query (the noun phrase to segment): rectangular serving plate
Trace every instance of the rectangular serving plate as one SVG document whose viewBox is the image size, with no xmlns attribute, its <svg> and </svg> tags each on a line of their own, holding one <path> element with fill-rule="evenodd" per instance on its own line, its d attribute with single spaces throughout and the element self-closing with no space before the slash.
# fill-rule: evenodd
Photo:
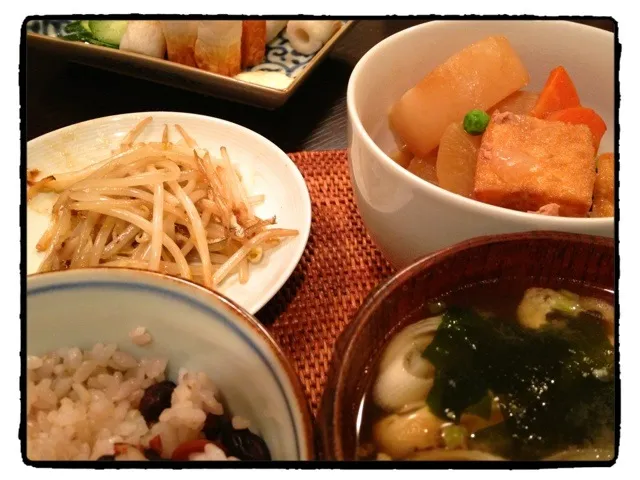
<svg viewBox="0 0 640 480">
<path fill-rule="evenodd" d="M 354 20 L 344 21 L 342 26 L 316 54 L 307 63 L 286 89 L 277 89 L 209 72 L 166 60 L 91 44 L 64 40 L 56 37 L 27 31 L 27 40 L 29 46 L 64 56 L 74 62 L 158 83 L 215 97 L 272 110 L 280 107 L 289 99 L 329 52 L 334 45 L 354 24 Z"/>
</svg>

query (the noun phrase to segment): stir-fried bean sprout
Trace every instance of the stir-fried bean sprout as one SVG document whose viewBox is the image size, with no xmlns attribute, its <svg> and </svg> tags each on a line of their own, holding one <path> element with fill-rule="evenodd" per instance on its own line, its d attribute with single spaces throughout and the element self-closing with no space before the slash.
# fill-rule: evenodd
<svg viewBox="0 0 640 480">
<path fill-rule="evenodd" d="M 150 116 L 141 121 L 125 136 L 118 149 L 109 158 L 78 171 L 53 175 L 32 183 L 28 192 L 29 200 L 43 192 L 54 192 L 60 195 L 53 207 L 51 223 L 37 245 L 37 250 L 47 252 L 38 272 L 87 267 L 125 267 L 151 270 L 192 280 L 214 289 L 232 275 L 237 274 L 240 283 L 248 282 L 251 266 L 264 261 L 264 252 L 281 244 L 283 238 L 297 235 L 298 231 L 273 227 L 276 218 L 262 219 L 254 215 L 253 207 L 265 200 L 263 195 L 248 196 L 224 146 L 217 158 L 198 146 L 193 138 L 179 125 L 174 125 L 182 140 L 176 143 L 169 142 L 169 127 L 165 125 L 161 142 L 135 142 L 139 136 L 153 120 Z"/>
</svg>

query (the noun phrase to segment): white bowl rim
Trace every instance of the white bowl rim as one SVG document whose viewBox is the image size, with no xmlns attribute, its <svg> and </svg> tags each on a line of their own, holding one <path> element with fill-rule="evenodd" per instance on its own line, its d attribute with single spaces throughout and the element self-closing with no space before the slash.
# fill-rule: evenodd
<svg viewBox="0 0 640 480">
<path fill-rule="evenodd" d="M 152 271 L 123 268 L 92 268 L 46 272 L 26 276 L 26 297 L 54 291 L 103 286 L 128 289 L 135 288 L 170 296 L 174 301 L 183 302 L 203 312 L 209 317 L 216 317 L 223 325 L 236 333 L 251 347 L 270 371 L 287 406 L 287 414 L 296 434 L 296 424 L 305 438 L 300 438 L 295 434 L 296 449 L 299 459 L 313 460 L 315 453 L 314 425 L 310 412 L 308 403 L 298 376 L 288 358 L 275 340 L 261 323 L 246 310 L 228 298 L 201 285 L 178 277 L 173 277 Z M 260 350 L 255 339 L 247 331 L 252 332 L 273 354 L 278 364 L 274 365 Z M 296 404 L 291 404 L 283 386 L 283 381 L 288 381 Z M 293 411 L 294 407 L 298 411 L 301 421 L 297 423 Z M 28 313 L 25 305 L 24 321 L 28 322 Z M 236 322 L 248 327 L 246 331 L 239 327 Z M 26 345 L 22 353 L 26 356 Z M 278 369 L 282 372 L 279 376 Z"/>
<path fill-rule="evenodd" d="M 191 118 L 197 120 L 218 122 L 230 127 L 239 129 L 257 141 L 263 142 L 278 151 L 283 160 L 287 160 L 295 182 L 302 194 L 300 198 L 303 205 L 304 224 L 298 230 L 298 238 L 302 240 L 296 243 L 297 247 L 292 257 L 296 261 L 291 261 L 283 271 L 278 281 L 272 282 L 270 287 L 266 289 L 261 299 L 253 304 L 249 310 L 250 314 L 255 314 L 268 302 L 274 297 L 289 279 L 302 258 L 310 235 L 312 217 L 311 200 L 307 185 L 298 167 L 282 149 L 266 138 L 254 131 L 239 124 L 215 117 L 200 114 L 172 111 L 146 111 L 117 114 L 100 117 L 65 126 L 42 135 L 27 142 L 27 146 L 45 142 L 51 138 L 81 126 L 89 126 L 93 123 L 108 122 L 116 122 L 123 119 L 151 116 L 151 117 L 163 115 Z M 28 169 L 28 155 L 25 155 L 24 165 Z"/>
<path fill-rule="evenodd" d="M 375 45 L 358 61 L 349 79 L 347 90 L 347 111 L 352 126 L 363 140 L 366 146 L 389 171 L 410 184 L 413 188 L 427 193 L 432 196 L 440 196 L 441 200 L 455 207 L 472 213 L 488 215 L 503 216 L 506 220 L 532 222 L 538 223 L 543 228 L 551 229 L 569 226 L 578 228 L 595 227 L 605 227 L 614 223 L 614 217 L 594 218 L 560 217 L 550 216 L 518 211 L 488 204 L 450 192 L 436 185 L 430 183 L 413 174 L 392 160 L 371 138 L 364 127 L 357 112 L 355 96 L 356 82 L 366 65 L 385 45 L 402 37 L 413 34 L 417 30 L 428 29 L 436 25 L 453 24 L 463 22 L 476 22 L 480 20 L 461 20 L 436 20 L 414 26 L 393 34 Z M 613 38 L 613 33 L 593 27 L 564 20 L 529 20 L 550 23 L 554 22 L 562 23 L 568 28 L 572 28 L 609 38 Z M 614 147 L 614 156 L 616 156 L 617 147 Z M 525 21 L 515 19 L 511 21 Z"/>
</svg>

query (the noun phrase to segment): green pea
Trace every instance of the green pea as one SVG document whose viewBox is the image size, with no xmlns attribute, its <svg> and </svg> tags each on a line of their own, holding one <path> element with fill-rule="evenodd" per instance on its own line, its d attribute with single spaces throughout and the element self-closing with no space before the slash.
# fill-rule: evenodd
<svg viewBox="0 0 640 480">
<path fill-rule="evenodd" d="M 470 111 L 466 114 L 464 118 L 463 123 L 464 130 L 468 133 L 472 135 L 478 135 L 483 134 L 486 129 L 488 125 L 490 120 L 490 116 L 485 112 L 479 109 L 475 109 Z"/>
<path fill-rule="evenodd" d="M 450 424 L 442 428 L 442 438 L 447 449 L 454 449 L 463 448 L 465 445 L 468 437 L 468 433 L 465 427 L 458 425 Z"/>
</svg>

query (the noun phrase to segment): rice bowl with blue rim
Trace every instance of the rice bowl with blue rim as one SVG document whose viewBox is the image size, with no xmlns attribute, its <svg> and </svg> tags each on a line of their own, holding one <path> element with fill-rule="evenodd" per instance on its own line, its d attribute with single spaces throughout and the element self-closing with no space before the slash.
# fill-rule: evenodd
<svg viewBox="0 0 640 480">
<path fill-rule="evenodd" d="M 159 457 L 181 460 L 218 460 L 239 458 L 232 453 L 245 449 L 247 460 L 257 451 L 249 437 L 256 436 L 264 440 L 272 460 L 303 460 L 313 458 L 312 426 L 307 404 L 296 376 L 282 353 L 261 326 L 249 315 L 224 298 L 193 284 L 153 273 L 118 269 L 88 269 L 30 276 L 27 287 L 27 337 L 26 356 L 27 408 L 23 422 L 26 434 L 26 457 L 30 460 L 112 460 L 111 455 L 123 460 L 144 459 L 146 450 L 158 446 L 157 436 L 161 438 Z M 168 410 L 164 409 L 156 420 L 150 423 L 140 403 L 147 388 L 170 380 L 176 381 Z M 223 413 L 226 419 L 220 439 L 210 440 L 206 431 L 211 415 Z M 195 441 L 202 448 L 193 452 L 177 449 L 182 443 Z M 70 314 L 67 305 L 75 305 Z"/>
</svg>

